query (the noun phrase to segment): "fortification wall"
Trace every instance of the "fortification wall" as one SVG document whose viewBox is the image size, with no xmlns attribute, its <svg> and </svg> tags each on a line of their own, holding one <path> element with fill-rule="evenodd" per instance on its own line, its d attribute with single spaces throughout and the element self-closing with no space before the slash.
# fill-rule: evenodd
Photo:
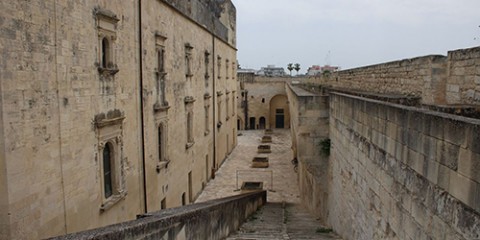
<svg viewBox="0 0 480 240">
<path fill-rule="evenodd" d="M 332 93 L 330 100 L 330 135 L 332 143 L 331 168 L 333 178 L 330 187 L 328 220 L 335 230 L 347 239 L 478 239 L 480 235 L 480 180 L 478 175 L 480 163 L 480 120 L 461 117 L 336 93 Z"/>
<path fill-rule="evenodd" d="M 328 138 L 329 112 L 329 106 L 328 95 L 319 95 L 308 92 L 298 86 L 290 85 L 286 85 L 286 90 L 290 105 L 291 123 L 292 146 L 294 154 L 298 161 L 298 173 L 300 196 L 303 204 L 310 210 L 323 220 L 327 219 L 329 178 L 331 177 L 329 173 L 329 155 L 322 150 L 322 146 Z"/>
<path fill-rule="evenodd" d="M 436 55 L 432 55 L 396 61 L 351 69 L 341 71 L 328 75 L 311 77 L 304 82 L 316 83 L 328 85 L 338 88 L 342 88 L 379 93 L 398 94 L 421 97 L 424 104 L 480 104 L 480 47 L 457 50 L 448 52 L 448 56 Z"/>
<path fill-rule="evenodd" d="M 446 94 L 448 103 L 455 104 L 480 104 L 480 47 L 476 47 L 478 48 L 464 49 L 448 52 L 448 59 L 447 72 L 448 76 L 446 86 Z"/>
</svg>

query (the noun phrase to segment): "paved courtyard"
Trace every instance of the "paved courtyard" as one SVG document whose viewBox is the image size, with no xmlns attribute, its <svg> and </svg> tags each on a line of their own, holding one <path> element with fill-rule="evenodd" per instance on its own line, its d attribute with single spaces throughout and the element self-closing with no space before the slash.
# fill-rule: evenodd
<svg viewBox="0 0 480 240">
<path fill-rule="evenodd" d="M 238 190 L 241 186 L 242 182 L 247 181 L 263 182 L 264 188 L 268 190 L 267 197 L 267 202 L 277 202 L 300 203 L 299 196 L 297 176 L 293 169 L 291 162 L 293 155 L 291 148 L 290 129 L 274 129 L 272 135 L 272 143 L 262 143 L 271 145 L 272 153 L 266 154 L 261 154 L 257 153 L 257 147 L 261 144 L 261 138 L 265 135 L 263 130 L 257 130 L 239 131 L 238 142 L 237 146 L 216 173 L 215 179 L 212 179 L 197 199 L 196 202 L 200 202 L 239 194 Z M 269 158 L 269 168 L 251 168 L 252 159 L 257 156 L 265 156 Z M 272 174 L 273 176 L 273 185 L 272 182 Z"/>
</svg>

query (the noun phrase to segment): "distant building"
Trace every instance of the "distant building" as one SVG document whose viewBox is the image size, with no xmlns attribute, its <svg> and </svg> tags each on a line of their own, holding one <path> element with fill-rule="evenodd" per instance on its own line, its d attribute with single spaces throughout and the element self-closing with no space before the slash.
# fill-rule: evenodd
<svg viewBox="0 0 480 240">
<path fill-rule="evenodd" d="M 323 65 L 325 66 L 313 65 L 311 66 L 313 67 L 309 67 L 309 68 L 306 75 L 311 76 L 313 76 L 321 74 L 326 71 L 330 72 L 334 72 L 339 70 L 340 68 L 337 66 Z"/>
<path fill-rule="evenodd" d="M 275 65 L 269 65 L 266 67 L 262 67 L 256 74 L 260 76 L 282 76 L 286 75 L 285 72 L 284 68 L 280 67 L 275 67 Z"/>
</svg>

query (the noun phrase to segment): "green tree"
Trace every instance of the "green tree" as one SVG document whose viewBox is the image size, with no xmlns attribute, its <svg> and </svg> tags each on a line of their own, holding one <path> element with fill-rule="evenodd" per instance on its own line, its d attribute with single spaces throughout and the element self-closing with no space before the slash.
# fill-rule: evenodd
<svg viewBox="0 0 480 240">
<path fill-rule="evenodd" d="M 293 64 L 294 63 L 289 63 L 287 66 L 287 68 L 290 72 L 290 77 L 291 75 L 291 71 L 294 69 Z"/>
<path fill-rule="evenodd" d="M 294 68 L 297 72 L 297 76 L 298 74 L 298 73 L 301 68 L 300 69 L 300 64 L 299 63 L 295 63 L 294 66 Z"/>
</svg>

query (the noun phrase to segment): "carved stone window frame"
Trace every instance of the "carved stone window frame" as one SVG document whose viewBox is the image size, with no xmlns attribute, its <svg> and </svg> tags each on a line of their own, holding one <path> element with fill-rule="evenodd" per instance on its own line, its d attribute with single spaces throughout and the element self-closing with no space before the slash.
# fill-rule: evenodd
<svg viewBox="0 0 480 240">
<path fill-rule="evenodd" d="M 116 31 L 117 29 L 117 25 L 120 19 L 113 12 L 103 9 L 97 8 L 93 10 L 95 16 L 98 35 L 98 51 L 97 58 L 98 60 L 96 64 L 99 73 L 102 80 L 113 77 L 119 70 L 116 61 L 116 55 L 115 48 L 117 37 Z M 109 48 L 105 48 L 106 45 Z"/>
<path fill-rule="evenodd" d="M 170 161 L 168 157 L 168 122 L 166 118 L 162 118 L 162 119 L 156 121 L 157 131 L 157 154 L 158 160 L 157 169 L 157 173 L 159 173 L 161 169 L 166 168 L 168 168 Z M 160 129 L 161 131 L 161 137 L 160 134 Z"/>
<path fill-rule="evenodd" d="M 233 79 L 237 78 L 234 76 L 236 75 L 235 72 L 236 64 L 233 60 L 232 63 L 232 79 Z"/>
<path fill-rule="evenodd" d="M 208 89 L 209 87 L 209 82 L 210 76 L 209 72 L 210 60 L 210 52 L 206 50 L 204 53 L 204 57 L 205 73 L 204 78 L 205 76 L 205 95 L 209 95 Z"/>
<path fill-rule="evenodd" d="M 196 100 L 191 96 L 186 96 L 184 99 L 186 114 L 186 138 L 187 140 L 186 145 L 186 149 L 188 149 L 192 147 L 195 143 L 194 138 L 194 122 L 193 105 Z"/>
<path fill-rule="evenodd" d="M 227 122 L 230 118 L 230 105 L 229 107 L 230 101 L 230 90 L 229 92 L 227 89 L 225 98 L 226 104 L 225 102 L 226 111 L 225 109 L 226 120 Z"/>
<path fill-rule="evenodd" d="M 221 62 L 222 58 L 219 56 L 217 56 L 217 60 L 218 74 L 217 72 L 218 79 L 221 79 Z"/>
<path fill-rule="evenodd" d="M 94 122 L 96 135 L 98 140 L 96 158 L 98 165 L 100 177 L 100 185 L 102 200 L 100 207 L 100 212 L 104 212 L 126 197 L 127 193 L 125 181 L 126 182 L 124 169 L 123 138 L 123 121 L 125 118 L 119 110 L 115 110 L 105 114 L 99 114 L 95 117 Z M 108 143 L 111 147 L 113 152 L 113 157 L 111 166 L 111 170 L 113 175 L 112 188 L 112 195 L 108 197 L 105 196 L 104 181 L 104 165 L 103 152 Z"/>
<path fill-rule="evenodd" d="M 226 59 L 225 64 L 225 69 L 226 71 L 225 70 L 226 79 L 229 79 L 229 61 L 230 60 Z"/>
<path fill-rule="evenodd" d="M 193 49 L 194 47 L 189 43 L 185 43 L 185 74 L 187 78 L 187 79 L 191 79 L 193 76 L 193 71 L 192 67 L 193 61 Z"/>
<path fill-rule="evenodd" d="M 156 101 L 153 107 L 155 112 L 160 111 L 167 111 L 170 107 L 168 102 L 166 99 L 166 94 L 167 74 L 165 66 L 165 42 L 168 38 L 157 32 L 155 34 L 155 50 L 157 63 L 155 69 L 155 86 L 157 94 L 156 95 Z"/>
</svg>

